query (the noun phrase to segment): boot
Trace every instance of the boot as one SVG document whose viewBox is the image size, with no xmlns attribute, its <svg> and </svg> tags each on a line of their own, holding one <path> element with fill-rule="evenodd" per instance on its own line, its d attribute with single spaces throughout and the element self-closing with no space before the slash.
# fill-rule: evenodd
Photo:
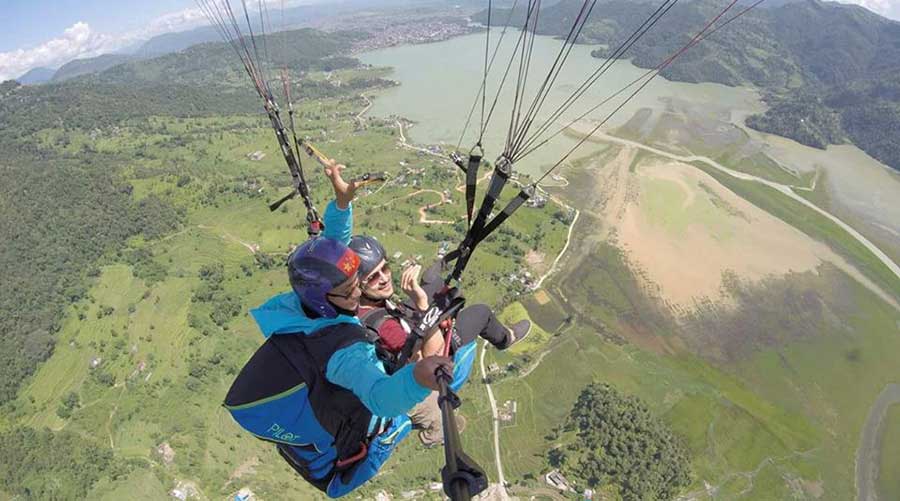
<svg viewBox="0 0 900 501">
<path fill-rule="evenodd" d="M 525 319 L 518 322 L 507 328 L 508 332 L 507 343 L 502 347 L 497 347 L 502 350 L 505 350 L 524 339 L 525 339 L 530 332 L 532 324 L 529 320 Z"/>
</svg>

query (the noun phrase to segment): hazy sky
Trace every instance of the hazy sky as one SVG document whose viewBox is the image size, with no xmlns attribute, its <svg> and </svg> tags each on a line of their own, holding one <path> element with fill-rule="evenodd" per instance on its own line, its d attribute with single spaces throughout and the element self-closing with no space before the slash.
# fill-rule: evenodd
<svg viewBox="0 0 900 501">
<path fill-rule="evenodd" d="M 900 20 L 900 0 L 837 0 L 843 3 L 849 3 L 861 5 L 869 9 L 886 17 L 896 20 Z"/>
<path fill-rule="evenodd" d="M 3 0 L 0 13 L 0 81 L 18 77 L 30 69 L 42 66 L 55 68 L 73 59 L 93 56 L 114 51 L 162 33 L 187 30 L 206 22 L 193 0 L 146 0 L 134 1 L 112 0 Z M 846 3 L 857 3 L 888 17 L 900 20 L 900 0 L 840 0 Z M 286 0 L 285 4 L 316 3 L 316 0 Z M 281 6 L 281 0 L 267 0 L 270 6 Z"/>
<path fill-rule="evenodd" d="M 90 57 L 119 49 L 133 43 L 162 33 L 192 28 L 204 22 L 202 14 L 192 0 L 146 0 L 138 2 L 115 0 L 3 0 L 0 11 L 0 80 L 17 77 L 31 68 L 41 66 L 56 67 L 75 58 Z"/>
</svg>

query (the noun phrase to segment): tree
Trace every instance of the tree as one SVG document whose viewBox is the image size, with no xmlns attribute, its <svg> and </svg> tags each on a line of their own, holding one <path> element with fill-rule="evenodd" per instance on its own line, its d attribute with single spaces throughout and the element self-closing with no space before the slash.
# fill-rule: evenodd
<svg viewBox="0 0 900 501">
<path fill-rule="evenodd" d="M 552 449 L 548 454 L 548 462 L 553 466 L 562 467 L 568 476 L 584 482 L 592 488 L 610 484 L 616 485 L 623 499 L 628 501 L 672 499 L 690 483 L 689 458 L 680 440 L 660 421 L 653 417 L 649 410 L 639 398 L 622 394 L 609 385 L 593 383 L 583 390 L 566 420 L 564 430 L 578 437 L 565 447 Z"/>
</svg>

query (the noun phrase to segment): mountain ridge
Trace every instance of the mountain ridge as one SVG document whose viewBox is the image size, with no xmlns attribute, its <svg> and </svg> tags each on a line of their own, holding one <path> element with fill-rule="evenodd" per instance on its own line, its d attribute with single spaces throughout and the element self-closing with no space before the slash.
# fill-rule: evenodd
<svg viewBox="0 0 900 501">
<path fill-rule="evenodd" d="M 95 57 L 72 60 L 60 67 L 54 74 L 51 81 L 56 82 L 61 82 L 84 75 L 101 72 L 120 64 L 135 60 L 140 58 L 138 56 L 122 54 L 105 54 Z"/>
<path fill-rule="evenodd" d="M 50 81 L 56 72 L 53 68 L 38 67 L 37 68 L 33 68 L 17 78 L 15 80 L 21 84 L 26 85 L 32 85 L 44 83 Z"/>
</svg>

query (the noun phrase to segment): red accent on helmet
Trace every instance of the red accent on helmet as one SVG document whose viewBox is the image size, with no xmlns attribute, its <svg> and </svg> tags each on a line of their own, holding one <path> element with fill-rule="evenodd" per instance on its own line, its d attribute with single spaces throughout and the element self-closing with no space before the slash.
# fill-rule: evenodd
<svg viewBox="0 0 900 501">
<path fill-rule="evenodd" d="M 336 266 L 343 274 L 349 278 L 357 273 L 360 263 L 360 258 L 354 251 L 348 248 L 338 261 L 337 260 Z"/>
</svg>

